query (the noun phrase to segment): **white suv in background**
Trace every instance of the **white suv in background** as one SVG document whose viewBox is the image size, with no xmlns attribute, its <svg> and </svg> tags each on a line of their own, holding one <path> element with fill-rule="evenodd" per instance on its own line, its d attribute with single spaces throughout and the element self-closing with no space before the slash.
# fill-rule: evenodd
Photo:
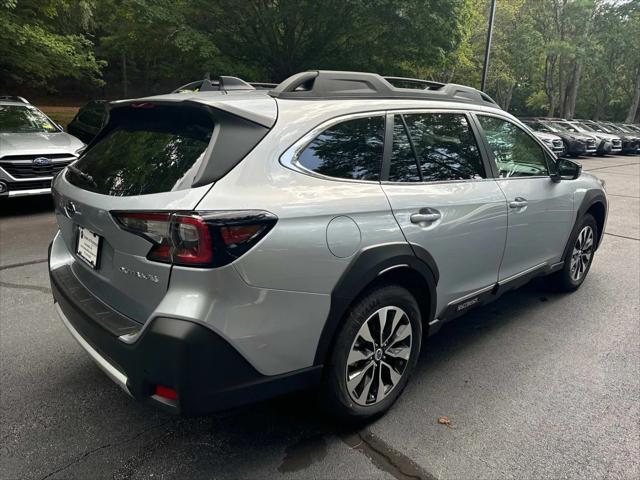
<svg viewBox="0 0 640 480">
<path fill-rule="evenodd" d="M 85 147 L 84 143 L 75 137 L 64 132 L 61 127 L 22 97 L 14 97 L 0 96 L 0 198 L 5 197 L 24 196 L 50 193 L 52 178 L 66 166 L 77 159 L 78 153 Z"/>
</svg>

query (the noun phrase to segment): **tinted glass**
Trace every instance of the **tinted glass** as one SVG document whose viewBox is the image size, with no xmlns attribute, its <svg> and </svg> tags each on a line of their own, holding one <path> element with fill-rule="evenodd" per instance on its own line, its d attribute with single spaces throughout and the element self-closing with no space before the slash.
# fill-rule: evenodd
<svg viewBox="0 0 640 480">
<path fill-rule="evenodd" d="M 514 124 L 505 120 L 493 117 L 477 115 L 481 124 L 488 142 L 492 150 L 499 172 L 500 177 L 545 176 L 549 174 L 546 157 L 543 148 L 528 134 Z"/>
<path fill-rule="evenodd" d="M 68 170 L 67 177 L 70 182 L 84 189 L 113 196 L 126 196 L 148 194 L 189 188 L 210 140 L 214 126 L 212 119 L 204 112 L 198 109 L 181 107 L 161 107 L 153 108 L 132 108 L 120 109 L 109 131 L 72 166 Z"/>
<path fill-rule="evenodd" d="M 383 116 L 377 116 L 350 120 L 337 124 L 326 130 L 310 143 L 299 156 L 297 161 L 306 168 L 320 174 L 338 178 L 362 180 L 378 180 L 383 152 L 384 120 Z"/>
<path fill-rule="evenodd" d="M 390 181 L 419 181 L 422 174 L 422 181 L 464 180 L 482 178 L 486 176 L 481 157 L 475 139 L 465 116 L 461 114 L 445 113 L 435 113 L 431 114 L 422 114 L 396 115 L 394 123 L 394 146 L 390 169 Z M 412 142 L 420 167 L 420 173 L 416 173 L 410 159 L 413 154 L 409 138 Z M 404 133 L 403 117 L 408 131 Z"/>
<path fill-rule="evenodd" d="M 5 133 L 22 133 L 45 132 L 54 133 L 59 131 L 55 126 L 44 114 L 34 107 L 17 105 L 0 105 L 0 132 Z"/>
</svg>

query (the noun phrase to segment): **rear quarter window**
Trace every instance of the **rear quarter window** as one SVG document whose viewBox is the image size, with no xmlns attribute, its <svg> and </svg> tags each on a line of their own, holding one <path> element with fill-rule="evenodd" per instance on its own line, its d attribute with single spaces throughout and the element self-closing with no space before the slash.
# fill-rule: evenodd
<svg viewBox="0 0 640 480">
<path fill-rule="evenodd" d="M 297 162 L 306 169 L 319 174 L 340 179 L 379 181 L 381 165 L 383 155 L 384 137 L 384 119 L 382 115 L 349 120 L 336 124 L 323 132 L 307 145 L 297 158 Z"/>
<path fill-rule="evenodd" d="M 150 194 L 189 188 L 202 160 L 216 124 L 205 110 L 191 107 L 177 106 L 151 106 L 147 104 L 141 108 L 127 107 L 114 110 L 110 124 L 97 142 L 73 165 L 67 169 L 67 179 L 73 184 L 88 191 L 115 196 L 126 196 Z"/>
</svg>

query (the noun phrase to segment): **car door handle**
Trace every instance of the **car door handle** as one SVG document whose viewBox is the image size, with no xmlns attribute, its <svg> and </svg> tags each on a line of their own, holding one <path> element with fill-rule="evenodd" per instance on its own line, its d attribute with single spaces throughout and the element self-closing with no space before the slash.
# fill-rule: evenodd
<svg viewBox="0 0 640 480">
<path fill-rule="evenodd" d="M 411 223 L 431 223 L 436 221 L 441 218 L 441 214 L 438 212 L 432 212 L 428 213 L 415 213 L 410 216 Z"/>
<path fill-rule="evenodd" d="M 526 207 L 528 205 L 528 201 L 525 199 L 521 197 L 516 197 L 514 201 L 509 202 L 509 207 L 514 209 Z"/>
</svg>

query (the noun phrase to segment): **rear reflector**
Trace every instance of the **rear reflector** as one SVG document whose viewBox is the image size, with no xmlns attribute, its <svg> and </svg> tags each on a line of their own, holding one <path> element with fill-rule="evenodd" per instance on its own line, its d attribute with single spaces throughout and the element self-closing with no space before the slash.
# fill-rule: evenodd
<svg viewBox="0 0 640 480">
<path fill-rule="evenodd" d="M 171 388 L 164 386 L 160 385 L 156 385 L 155 394 L 156 395 L 163 398 L 170 400 L 177 400 L 178 396 L 178 395 L 177 391 Z"/>
<path fill-rule="evenodd" d="M 177 265 L 199 267 L 217 267 L 225 265 L 240 257 L 269 232 L 278 219 L 267 211 L 240 211 L 234 212 L 224 211 L 222 212 L 199 212 L 195 213 L 169 212 L 111 212 L 121 228 L 149 240 L 153 244 L 147 255 L 148 260 Z"/>
</svg>

